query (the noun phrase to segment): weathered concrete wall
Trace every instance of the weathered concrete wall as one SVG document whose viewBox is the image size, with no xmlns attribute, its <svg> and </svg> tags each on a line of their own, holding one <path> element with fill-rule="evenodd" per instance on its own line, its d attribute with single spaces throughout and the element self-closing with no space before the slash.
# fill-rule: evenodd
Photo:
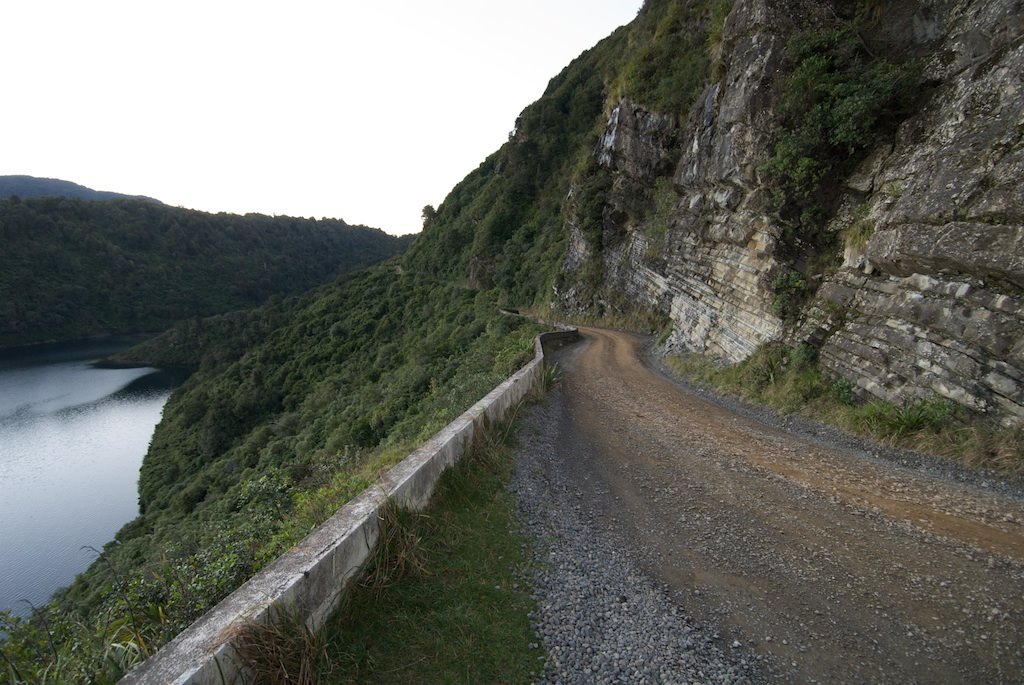
<svg viewBox="0 0 1024 685">
<path fill-rule="evenodd" d="M 269 620 L 272 607 L 285 607 L 300 612 L 311 629 L 319 628 L 338 604 L 343 588 L 367 559 L 378 538 L 379 511 L 390 500 L 414 510 L 425 507 L 442 473 L 459 459 L 488 426 L 501 419 L 541 381 L 544 361 L 544 343 L 577 339 L 576 330 L 544 333 L 535 340 L 535 358 L 402 461 L 288 552 L 262 570 L 122 680 L 126 684 L 165 685 L 218 685 L 240 681 L 239 664 L 233 653 L 232 640 L 244 624 Z"/>
</svg>

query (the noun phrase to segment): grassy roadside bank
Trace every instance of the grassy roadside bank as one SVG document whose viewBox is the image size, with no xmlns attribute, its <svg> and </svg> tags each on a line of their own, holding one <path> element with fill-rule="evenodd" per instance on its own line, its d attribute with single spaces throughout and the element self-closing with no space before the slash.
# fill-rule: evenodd
<svg viewBox="0 0 1024 685">
<path fill-rule="evenodd" d="M 248 636 L 243 653 L 245 661 L 256 665 L 255 683 L 529 683 L 543 665 L 544 653 L 532 645 L 538 641 L 527 617 L 534 604 L 529 592 L 530 550 L 514 519 L 514 502 L 505 487 L 513 469 L 515 422 L 495 427 L 480 445 L 446 473 L 425 512 L 389 511 L 384 519 L 383 543 L 358 582 L 350 588 L 339 611 L 318 634 L 311 634 L 284 616 L 276 625 L 259 628 Z"/>
<path fill-rule="evenodd" d="M 699 353 L 665 357 L 666 364 L 672 371 L 694 383 L 764 405 L 787 414 L 797 414 L 892 447 L 905 448 L 949 458 L 971 467 L 990 470 L 1004 476 L 1017 477 L 1024 475 L 1024 431 L 1018 427 L 1005 427 L 986 417 L 971 413 L 951 401 L 935 398 L 898 405 L 873 399 L 867 400 L 857 396 L 853 384 L 844 379 L 830 380 L 819 369 L 812 348 L 771 344 L 762 346 L 753 356 L 738 364 L 725 366 Z"/>
</svg>

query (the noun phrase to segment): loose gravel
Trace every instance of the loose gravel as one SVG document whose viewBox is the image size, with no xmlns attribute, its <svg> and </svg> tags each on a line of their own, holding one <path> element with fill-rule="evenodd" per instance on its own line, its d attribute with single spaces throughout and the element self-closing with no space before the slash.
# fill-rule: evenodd
<svg viewBox="0 0 1024 685">
<path fill-rule="evenodd" d="M 1021 682 L 1024 660 L 1024 504 L 1018 484 L 944 465 L 928 457 L 884 450 L 788 417 L 766 417 L 738 403 L 708 402 L 709 392 L 681 389 L 638 361 L 643 346 L 634 337 L 588 329 L 584 343 L 559 353 L 565 376 L 546 404 L 534 409 L 520 434 L 517 469 L 510 487 L 518 503 L 521 521 L 536 550 L 534 626 L 547 655 L 535 679 L 540 683 Z"/>
<path fill-rule="evenodd" d="M 520 521 L 533 542 L 538 561 L 533 580 L 537 609 L 530 617 L 548 655 L 538 682 L 545 684 L 598 683 L 762 683 L 760 658 L 746 653 L 739 642 L 729 643 L 729 654 L 720 647 L 722 635 L 704 632 L 674 599 L 669 589 L 656 584 L 613 536 L 597 523 L 599 517 L 590 511 L 581 491 L 550 457 L 552 450 L 551 405 L 535 406 L 522 432 L 516 471 L 509 486 L 516 499 Z"/>
<path fill-rule="evenodd" d="M 1020 498 L 1024 498 L 1024 476 L 1014 476 L 985 469 L 966 466 L 952 459 L 901 448 L 887 446 L 802 416 L 782 413 L 763 405 L 758 405 L 690 381 L 680 376 L 669 367 L 659 349 L 649 340 L 642 348 L 643 360 L 647 367 L 662 378 L 690 393 L 726 408 L 734 413 L 805 438 L 818 444 L 858 451 L 865 457 L 897 466 L 911 468 L 919 472 L 984 489 L 997 494 Z"/>
</svg>

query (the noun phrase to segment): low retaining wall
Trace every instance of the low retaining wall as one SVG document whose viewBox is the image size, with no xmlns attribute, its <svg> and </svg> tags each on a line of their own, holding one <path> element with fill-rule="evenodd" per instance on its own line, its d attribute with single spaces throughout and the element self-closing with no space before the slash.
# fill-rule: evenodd
<svg viewBox="0 0 1024 685">
<path fill-rule="evenodd" d="M 275 560 L 119 682 L 126 684 L 165 685 L 217 685 L 239 681 L 238 661 L 233 654 L 232 639 L 245 623 L 267 621 L 272 607 L 276 606 L 298 611 L 310 629 L 318 629 L 338 604 L 345 585 L 367 559 L 378 538 L 378 511 L 390 498 L 403 507 L 418 509 L 425 507 L 443 471 L 456 462 L 484 429 L 500 420 L 538 384 L 542 378 L 545 344 L 575 340 L 579 335 L 575 329 L 542 334 L 535 339 L 535 358 L 389 471 L 378 482 L 357 496 L 287 553 Z"/>
</svg>

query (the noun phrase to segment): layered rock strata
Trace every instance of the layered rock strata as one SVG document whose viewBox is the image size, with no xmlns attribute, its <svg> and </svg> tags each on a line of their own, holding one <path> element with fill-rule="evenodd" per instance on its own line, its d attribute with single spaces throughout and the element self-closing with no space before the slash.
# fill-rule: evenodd
<svg viewBox="0 0 1024 685">
<path fill-rule="evenodd" d="M 922 111 L 902 125 L 892 149 L 875 155 L 846 183 L 854 193 L 866 191 L 861 212 L 872 234 L 862 249 L 847 249 L 846 266 L 819 290 L 817 305 L 832 310 L 835 328 L 821 349 L 822 364 L 835 374 L 849 378 L 868 393 L 897 403 L 937 395 L 1014 422 L 1024 421 L 1024 101 L 1024 4 L 1017 2 L 957 3 L 943 15 L 932 15 L 933 24 L 943 37 L 928 65 L 928 77 L 941 84 Z"/>
<path fill-rule="evenodd" d="M 653 185 L 655 178 L 671 176 L 676 201 L 658 231 L 652 219 L 630 219 L 609 200 L 601 246 L 588 241 L 578 227 L 570 226 L 570 246 L 564 269 L 573 273 L 599 254 L 607 292 L 672 317 L 669 350 L 695 350 L 736 363 L 766 342 L 809 343 L 819 348 L 823 369 L 852 381 L 862 393 L 898 403 L 939 396 L 1011 422 L 1024 422 L 1024 84 L 1024 3 L 1016 0 L 886 3 L 876 10 L 890 13 L 889 26 L 924 57 L 924 80 L 934 88 L 919 112 L 904 122 L 894 139 L 873 152 L 848 179 L 836 179 L 843 201 L 828 229 L 846 238 L 844 267 L 816 279 L 817 294 L 795 325 L 779 319 L 773 280 L 792 265 L 780 256 L 781 225 L 768 209 L 758 171 L 770 154 L 773 123 L 773 84 L 782 66 L 784 45 L 796 25 L 815 21 L 816 13 L 829 13 L 826 4 L 781 0 L 737 0 L 723 30 L 720 79 L 707 90 L 686 121 L 678 123 L 629 101 L 616 102 L 594 156 L 616 179 Z M 561 293 L 563 303 L 573 298 L 571 289 Z"/>
</svg>

